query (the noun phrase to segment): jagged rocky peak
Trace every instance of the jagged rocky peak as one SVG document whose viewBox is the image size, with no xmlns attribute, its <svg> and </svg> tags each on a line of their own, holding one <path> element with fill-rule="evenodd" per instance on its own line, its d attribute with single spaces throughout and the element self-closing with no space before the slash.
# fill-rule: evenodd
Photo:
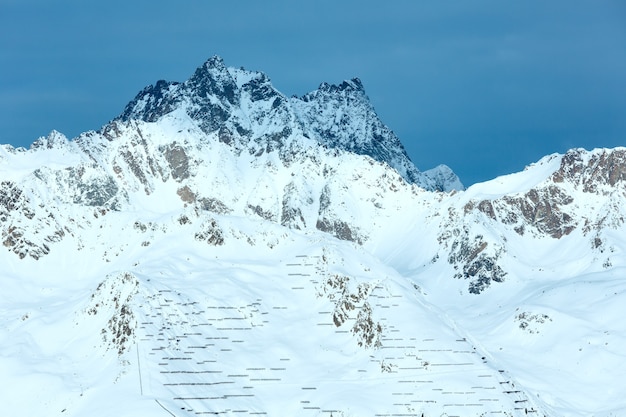
<svg viewBox="0 0 626 417">
<path fill-rule="evenodd" d="M 423 176 L 411 161 L 398 137 L 378 117 L 375 110 L 365 92 L 362 83 L 358 78 L 336 85 L 322 83 L 318 89 L 305 95 L 300 99 L 293 99 L 293 103 L 296 107 L 306 129 L 306 133 L 315 138 L 326 146 L 345 150 L 358 154 L 367 155 L 378 161 L 385 162 L 394 168 L 408 181 L 432 190 L 429 179 Z"/>
<path fill-rule="evenodd" d="M 398 137 L 378 117 L 364 90 L 362 82 L 357 78 L 344 81 L 338 85 L 322 83 L 318 89 L 302 96 L 289 98 L 274 88 L 268 76 L 263 73 L 226 67 L 221 57 L 214 56 L 198 68 L 188 80 L 183 83 L 160 81 L 143 89 L 126 107 L 116 121 L 142 120 L 148 122 L 155 122 L 176 110 L 182 110 L 207 134 L 217 134 L 220 140 L 241 150 L 246 149 L 252 154 L 281 149 L 297 138 L 304 137 L 314 140 L 326 147 L 369 156 L 378 161 L 386 163 L 400 173 L 405 180 L 427 189 L 447 191 L 464 188 L 458 178 L 451 171 L 442 182 L 435 185 L 432 178 L 421 173 L 411 161 Z"/>
<path fill-rule="evenodd" d="M 340 85 L 331 84 L 324 82 L 320 84 L 319 88 L 315 92 L 309 93 L 303 96 L 303 101 L 309 101 L 311 96 L 316 94 L 320 92 L 327 93 L 350 92 L 357 92 L 363 95 L 365 94 L 364 88 L 362 83 L 359 78 L 354 78 L 350 80 L 344 80 Z"/>
<path fill-rule="evenodd" d="M 207 61 L 195 71 L 193 75 L 186 83 L 190 90 L 195 96 L 202 97 L 206 97 L 215 96 L 224 99 L 232 105 L 237 105 L 239 102 L 239 88 L 220 57 L 214 56 Z"/>
<path fill-rule="evenodd" d="M 31 145 L 30 149 L 48 149 L 66 147 L 69 145 L 69 141 L 65 135 L 53 129 L 48 136 L 43 137 L 43 136 L 38 139 Z"/>
</svg>

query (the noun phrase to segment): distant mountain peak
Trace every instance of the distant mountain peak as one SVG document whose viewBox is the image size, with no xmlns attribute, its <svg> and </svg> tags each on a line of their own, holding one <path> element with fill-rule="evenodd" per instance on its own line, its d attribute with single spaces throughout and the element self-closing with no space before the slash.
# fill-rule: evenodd
<svg viewBox="0 0 626 417">
<path fill-rule="evenodd" d="M 322 83 L 318 89 L 299 97 L 289 98 L 274 88 L 268 76 L 263 73 L 227 67 L 221 57 L 213 56 L 195 70 L 191 77 L 183 83 L 160 80 L 156 84 L 144 88 L 127 106 L 116 120 L 127 121 L 132 119 L 153 122 L 178 109 L 182 109 L 206 134 L 223 134 L 231 145 L 247 149 L 252 153 L 259 153 L 259 147 L 275 149 L 282 147 L 299 137 L 307 137 L 327 147 L 369 156 L 396 169 L 405 180 L 430 190 L 441 190 L 445 191 L 464 188 L 457 176 L 452 173 L 446 176 L 449 181 L 433 186 L 432 178 L 421 173 L 411 161 L 399 139 L 378 117 L 366 94 L 361 79 L 355 78 L 336 84 Z"/>
<path fill-rule="evenodd" d="M 350 80 L 345 80 L 341 83 L 337 85 L 325 82 L 321 83 L 318 89 L 320 91 L 334 93 L 346 91 L 351 92 L 351 91 L 360 92 L 364 94 L 365 92 L 362 82 L 359 78 L 354 78 Z"/>
<path fill-rule="evenodd" d="M 214 56 L 205 62 L 202 66 L 198 67 L 190 79 L 185 84 L 189 87 L 188 91 L 194 95 L 201 97 L 205 97 L 214 96 L 224 98 L 230 103 L 234 105 L 238 104 L 238 87 L 228 70 L 225 66 L 223 61 L 220 57 Z"/>
<path fill-rule="evenodd" d="M 31 149 L 42 149 L 40 148 L 51 149 L 57 147 L 64 147 L 68 145 L 68 140 L 66 136 L 56 130 L 52 130 L 47 137 L 41 137 L 37 140 L 31 145 Z"/>
<path fill-rule="evenodd" d="M 209 68 L 226 68 L 223 61 L 222 57 L 218 55 L 214 55 L 208 59 L 207 60 L 203 66 Z"/>
</svg>

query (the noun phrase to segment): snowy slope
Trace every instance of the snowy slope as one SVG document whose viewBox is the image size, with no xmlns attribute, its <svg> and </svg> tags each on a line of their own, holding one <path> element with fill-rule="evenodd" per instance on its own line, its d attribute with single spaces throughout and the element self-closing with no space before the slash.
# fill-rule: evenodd
<svg viewBox="0 0 626 417">
<path fill-rule="evenodd" d="M 330 114 L 345 114 L 352 126 L 369 107 L 339 108 L 364 92 L 356 79 L 339 86 L 324 85 L 303 99 L 287 99 L 274 90 L 265 75 L 226 68 L 214 58 L 185 83 L 158 83 L 138 96 L 116 121 L 70 141 L 57 131 L 37 141 L 29 150 L 0 146 L 0 226 L 2 275 L 0 345 L 1 402 L 8 415 L 109 416 L 168 415 L 439 416 L 617 416 L 626 412 L 622 377 L 625 373 L 626 326 L 621 318 L 625 301 L 626 148 L 575 150 L 545 157 L 522 172 L 500 177 L 460 192 L 432 192 L 406 180 L 406 173 L 391 167 L 392 154 L 377 159 L 364 126 L 360 134 L 325 143 L 335 132 Z M 455 181 L 448 168 L 424 172 L 435 190 Z M 317 122 L 306 118 L 333 108 Z M 229 110 L 217 125 L 218 108 Z M 280 136 L 286 120 L 293 131 Z"/>
<path fill-rule="evenodd" d="M 158 412 L 161 406 L 178 416 L 201 413 L 291 415 L 368 415 L 394 413 L 413 415 L 449 411 L 449 415 L 514 410 L 520 400 L 526 410 L 537 406 L 522 392 L 504 393 L 499 383 L 509 384 L 509 376 L 498 371 L 477 349 L 433 313 L 417 291 L 405 279 L 358 248 L 323 235 L 291 233 L 265 222 L 188 215 L 181 226 L 181 217 L 148 224 L 132 223 L 128 215 L 111 213 L 123 226 L 117 232 L 120 251 L 99 257 L 103 248 L 82 249 L 83 261 L 42 279 L 36 271 L 56 266 L 64 255 L 54 254 L 25 266 L 34 276 L 20 276 L 19 287 L 3 321 L 10 324 L 2 339 L 2 365 L 13 384 L 3 394 L 16 413 L 26 415 L 132 415 Z M 218 229 L 225 243 L 215 246 L 209 242 Z M 102 271 L 100 275 L 82 271 L 85 262 Z M 71 276 L 71 284 L 62 284 Z"/>
</svg>

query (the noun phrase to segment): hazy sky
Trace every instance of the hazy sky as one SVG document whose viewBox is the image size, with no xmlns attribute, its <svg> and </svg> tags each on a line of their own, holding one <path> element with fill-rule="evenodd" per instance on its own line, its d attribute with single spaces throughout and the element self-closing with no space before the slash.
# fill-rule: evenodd
<svg viewBox="0 0 626 417">
<path fill-rule="evenodd" d="M 431 0 L 347 1 L 335 0 L 297 1 L 122 0 L 93 1 L 75 0 L 0 0 L 0 142 L 24 147 L 54 128 L 72 138 L 85 130 L 95 130 L 119 114 L 138 91 L 160 79 L 184 82 L 210 55 L 221 55 L 227 65 L 266 72 L 278 90 L 287 95 L 301 95 L 318 87 L 321 82 L 337 83 L 356 76 L 362 79 L 366 91 L 383 122 L 397 133 L 417 167 L 423 171 L 442 163 L 449 165 L 467 185 L 519 170 L 547 154 L 577 148 L 626 146 L 626 1 L 528 0 Z"/>
</svg>

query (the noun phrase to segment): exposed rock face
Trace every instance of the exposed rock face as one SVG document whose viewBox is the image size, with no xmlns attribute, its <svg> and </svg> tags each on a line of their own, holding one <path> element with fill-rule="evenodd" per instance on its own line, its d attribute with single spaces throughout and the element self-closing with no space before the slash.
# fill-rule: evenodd
<svg viewBox="0 0 626 417">
<path fill-rule="evenodd" d="M 626 182 L 626 149 L 604 150 L 590 155 L 584 150 L 578 149 L 567 152 L 562 158 L 560 168 L 552 176 L 552 180 L 557 183 L 569 182 L 576 185 L 581 186 L 583 191 L 592 193 L 599 192 L 609 186 L 624 189 Z"/>
<path fill-rule="evenodd" d="M 383 327 L 380 322 L 374 321 L 372 314 L 372 309 L 368 301 L 373 288 L 372 284 L 364 283 L 354 285 L 350 277 L 339 275 L 334 275 L 326 278 L 319 290 L 319 294 L 327 297 L 334 305 L 334 310 L 332 316 L 333 323 L 337 327 L 341 327 L 350 320 L 355 320 L 350 331 L 357 337 L 357 343 L 360 347 L 371 348 L 381 348 L 382 344 L 381 339 L 383 335 Z"/>
<path fill-rule="evenodd" d="M 195 239 L 199 241 L 204 241 L 213 246 L 220 246 L 224 244 L 224 234 L 222 230 L 218 224 L 214 219 L 210 219 L 202 224 L 200 231 L 195 234 Z"/>
<path fill-rule="evenodd" d="M 565 207 L 573 202 L 573 198 L 565 193 L 557 187 L 553 186 L 549 186 L 542 189 L 533 189 L 528 192 L 522 197 L 504 197 L 502 201 L 512 207 L 511 208 L 502 222 L 509 224 L 519 224 L 518 216 L 521 214 L 523 218 L 523 223 L 534 227 L 539 231 L 547 234 L 556 239 L 568 234 L 575 228 L 575 221 L 568 213 L 563 211 Z M 524 225 L 515 229 L 519 233 L 524 234 Z"/>
<path fill-rule="evenodd" d="M 104 344 L 107 350 L 111 349 L 116 351 L 121 356 L 131 348 L 137 326 L 137 321 L 131 305 L 134 297 L 138 291 L 139 283 L 136 277 L 129 273 L 120 273 L 120 274 L 108 276 L 97 288 L 92 295 L 90 305 L 85 312 L 99 322 L 102 327 L 101 333 Z"/>
<path fill-rule="evenodd" d="M 327 185 L 322 191 L 319 198 L 319 212 L 316 227 L 319 230 L 333 235 L 339 239 L 350 241 L 362 244 L 365 239 L 357 226 L 348 221 L 344 220 L 344 216 L 336 211 L 333 202 L 341 201 L 340 197 L 332 195 L 331 187 Z"/>
<path fill-rule="evenodd" d="M 228 214 L 233 211 L 227 207 L 223 202 L 218 199 L 214 198 L 202 198 L 198 200 L 200 204 L 200 208 L 203 210 L 210 211 L 219 214 Z"/>
<path fill-rule="evenodd" d="M 473 294 L 479 294 L 484 290 L 490 286 L 492 282 L 502 283 L 507 273 L 498 265 L 500 255 L 498 250 L 495 254 L 491 254 L 486 250 L 490 244 L 483 240 L 483 236 L 479 235 L 471 239 L 466 234 L 455 240 L 451 246 L 448 262 L 453 265 L 458 272 L 453 276 L 458 279 L 469 279 L 468 291 Z"/>
<path fill-rule="evenodd" d="M 507 272 L 498 264 L 505 250 L 504 242 L 489 239 L 485 235 L 472 232 L 470 225 L 476 221 L 476 211 L 473 204 L 469 203 L 462 212 L 449 207 L 447 219 L 442 222 L 437 240 L 441 248 L 447 252 L 447 261 L 453 268 L 453 278 L 458 279 L 468 280 L 468 292 L 472 294 L 479 294 L 489 287 L 494 283 L 504 282 Z M 438 255 L 433 261 L 438 261 Z M 486 208 L 492 206 L 481 205 Z"/>
<path fill-rule="evenodd" d="M 626 195 L 626 150 L 620 148 L 613 150 L 602 150 L 592 153 L 582 150 L 573 150 L 562 156 L 559 168 L 544 182 L 522 194 L 504 196 L 494 200 L 470 201 L 465 208 L 466 213 L 476 209 L 493 220 L 513 226 L 515 231 L 521 235 L 530 230 L 558 239 L 569 234 L 581 224 L 588 224 L 594 220 L 587 218 L 576 218 L 574 212 L 580 203 L 575 197 L 577 192 L 610 196 L 615 195 Z"/>
<path fill-rule="evenodd" d="M 10 181 L 3 181 L 0 185 L 0 237 L 4 246 L 22 259 L 28 256 L 34 259 L 38 259 L 50 253 L 50 245 L 63 239 L 65 232 L 62 226 L 58 223 L 54 214 L 48 211 L 36 210 L 29 199 L 18 185 Z"/>
<path fill-rule="evenodd" d="M 302 204 L 300 192 L 294 182 L 291 182 L 285 186 L 283 192 L 283 199 L 281 220 L 281 224 L 288 227 L 300 230 L 306 228 L 306 221 L 302 212 Z M 314 202 L 310 199 L 307 204 L 311 204 Z"/>
<path fill-rule="evenodd" d="M 32 219 L 35 214 L 27 206 L 28 201 L 22 190 L 17 187 L 16 184 L 10 181 L 3 181 L 0 185 L 0 219 L 3 223 L 7 220 L 7 216 L 12 212 L 17 210 L 21 210 L 26 218 Z"/>
<path fill-rule="evenodd" d="M 478 210 L 493 220 L 501 222 L 507 225 L 512 225 L 518 234 L 523 235 L 529 227 L 557 239 L 572 232 L 576 226 L 576 222 L 567 211 L 567 206 L 573 202 L 573 198 L 554 185 L 540 188 L 534 188 L 520 196 L 505 196 L 496 200 L 490 200 L 472 201 L 467 204 L 464 209 L 466 213 Z"/>
<path fill-rule="evenodd" d="M 175 143 L 174 143 L 167 146 L 164 152 L 165 157 L 171 170 L 171 174 L 173 179 L 179 182 L 190 177 L 189 168 L 189 159 L 183 147 Z"/>
<path fill-rule="evenodd" d="M 344 221 L 338 220 L 332 220 L 324 217 L 318 220 L 316 224 L 316 228 L 321 231 L 331 234 L 339 239 L 344 240 L 355 242 L 359 244 L 363 244 L 363 239 L 357 231 L 348 223 Z"/>
<path fill-rule="evenodd" d="M 153 86 L 148 86 L 141 91 L 132 102 L 128 104 L 120 117 L 122 120 L 129 119 L 131 114 L 136 118 L 150 122 L 154 122 L 164 115 L 174 110 L 182 98 L 178 92 L 181 84 L 174 82 L 167 82 L 164 80 L 160 80 Z"/>
<path fill-rule="evenodd" d="M 426 185 L 419 172 L 410 161 L 403 146 L 395 134 L 380 121 L 366 95 L 361 81 L 356 78 L 349 81 L 345 81 L 339 85 L 321 84 L 318 90 L 307 94 L 298 101 L 294 100 L 294 104 L 299 110 L 302 119 L 301 124 L 309 127 L 305 132 L 308 136 L 316 138 L 327 147 L 341 149 L 363 155 L 367 155 L 378 161 L 385 162 L 399 171 L 407 181 Z"/>
</svg>

